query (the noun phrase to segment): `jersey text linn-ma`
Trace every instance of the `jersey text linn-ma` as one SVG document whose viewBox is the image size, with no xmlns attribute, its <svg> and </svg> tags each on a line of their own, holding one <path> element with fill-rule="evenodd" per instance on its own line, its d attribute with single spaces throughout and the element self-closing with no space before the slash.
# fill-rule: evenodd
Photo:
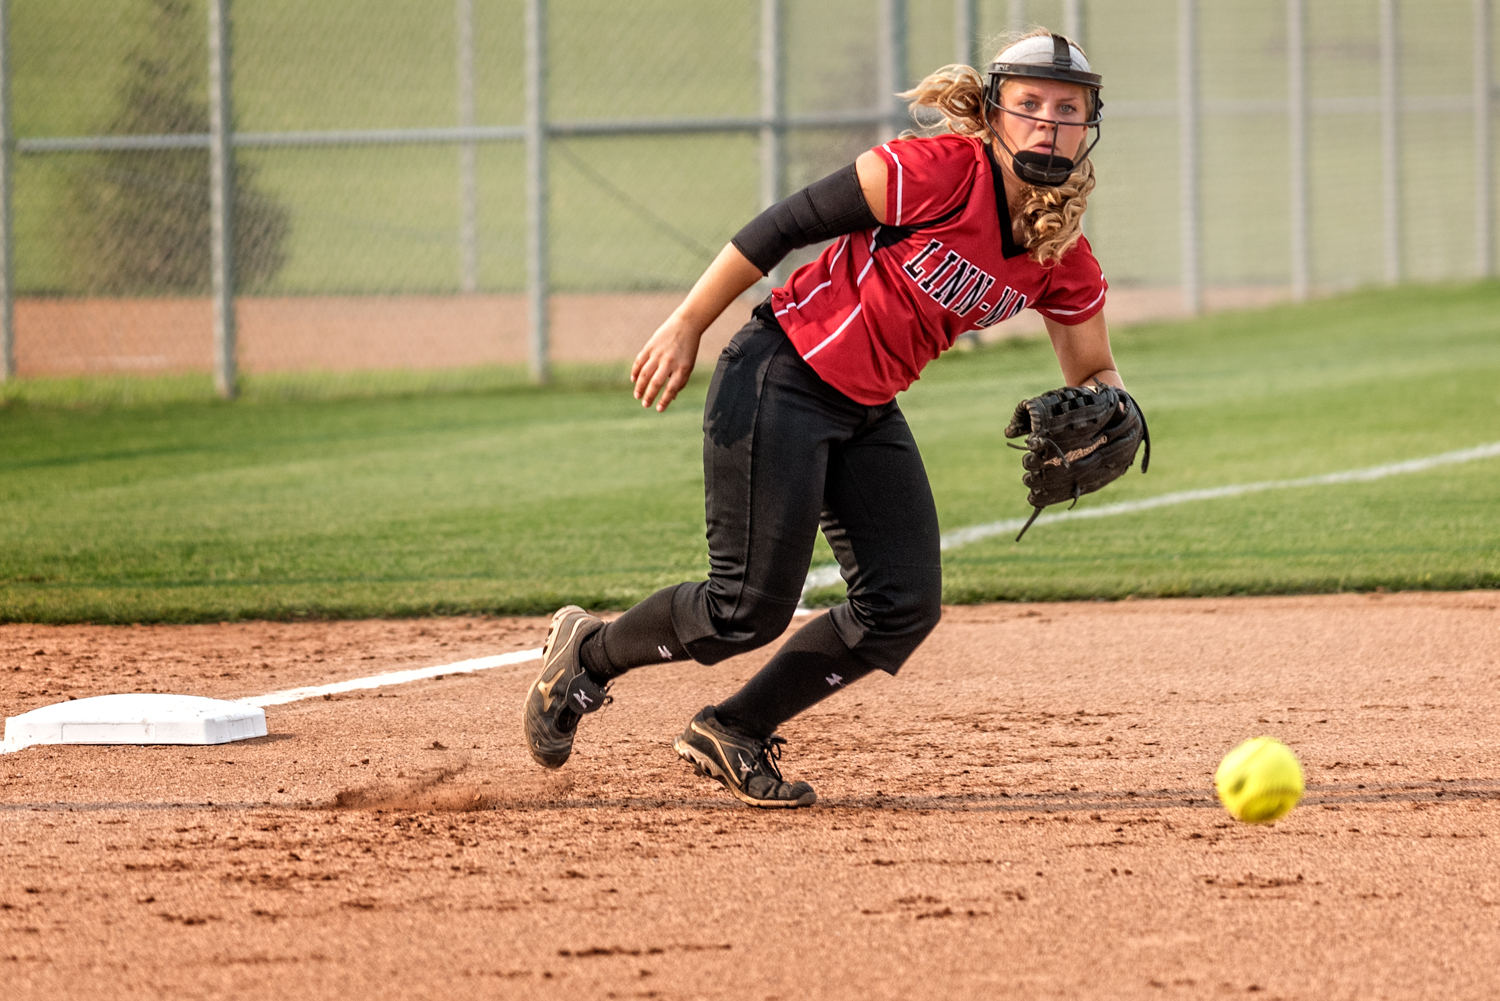
<svg viewBox="0 0 1500 1001">
<path fill-rule="evenodd" d="M 796 349 L 825 382 L 866 406 L 884 404 L 917 379 L 923 367 L 966 332 L 991 326 L 1029 307 L 1065 325 L 1082 323 L 1103 308 L 1107 283 L 1086 239 L 1081 239 L 1059 262 L 1043 267 L 1014 242 L 1000 169 L 985 145 L 976 139 L 952 134 L 892 141 L 876 149 L 888 166 L 887 225 L 841 237 L 772 293 L 773 312 Z"/>
</svg>

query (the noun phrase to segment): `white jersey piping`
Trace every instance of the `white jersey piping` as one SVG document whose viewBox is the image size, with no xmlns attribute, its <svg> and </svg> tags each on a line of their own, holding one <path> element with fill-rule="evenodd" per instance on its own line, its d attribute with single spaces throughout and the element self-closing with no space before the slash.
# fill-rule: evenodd
<svg viewBox="0 0 1500 1001">
<path fill-rule="evenodd" d="M 856 282 L 857 287 L 861 285 L 872 265 L 874 261 L 874 252 L 877 240 L 881 227 L 877 226 L 871 233 L 871 237 L 868 249 L 869 258 L 857 277 Z"/>
<path fill-rule="evenodd" d="M 790 303 L 782 309 L 774 312 L 774 316 L 783 316 L 792 308 L 800 309 L 816 295 L 821 290 L 831 285 L 833 279 L 831 278 L 817 286 L 800 302 Z M 835 252 L 828 262 L 828 269 L 831 275 L 832 270 L 842 252 L 852 238 L 852 235 L 846 235 L 837 246 Z"/>
<path fill-rule="evenodd" d="M 1093 301 L 1086 306 L 1076 310 L 1064 310 L 1048 308 L 1045 313 L 1060 316 L 1071 316 L 1086 312 L 1100 302 L 1105 294 L 1105 290 L 1101 288 L 1101 290 Z"/>
<path fill-rule="evenodd" d="M 898 156 L 893 151 L 888 144 L 882 144 L 881 148 L 886 151 L 896 165 L 897 173 L 895 216 L 892 225 L 901 225 L 902 219 L 903 195 L 903 175 L 902 166 Z"/>
<path fill-rule="evenodd" d="M 801 357 L 807 361 L 840 335 L 861 311 L 862 303 L 857 305 L 854 309 L 838 328 L 826 338 L 808 352 Z"/>
</svg>

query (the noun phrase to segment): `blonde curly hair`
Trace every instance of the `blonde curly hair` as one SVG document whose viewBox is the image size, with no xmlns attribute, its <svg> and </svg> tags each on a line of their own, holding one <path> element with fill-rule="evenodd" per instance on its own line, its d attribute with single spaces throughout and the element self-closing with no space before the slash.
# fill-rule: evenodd
<svg viewBox="0 0 1500 1001">
<path fill-rule="evenodd" d="M 1081 223 L 1095 180 L 1093 159 L 1085 159 L 1064 184 L 1054 187 L 1028 185 L 1019 212 L 1019 242 L 1026 247 L 1032 259 L 1043 265 L 1055 264 L 1072 249 L 1081 235 Z M 932 108 L 942 116 L 942 128 L 951 133 L 974 137 L 993 145 L 994 141 L 986 125 L 984 102 L 984 80 L 973 67 L 955 64 L 943 67 L 930 74 L 914 87 L 898 96 L 910 100 L 910 109 Z M 1028 32 L 1003 36 L 1000 51 L 1025 38 L 1051 34 L 1043 28 Z"/>
</svg>

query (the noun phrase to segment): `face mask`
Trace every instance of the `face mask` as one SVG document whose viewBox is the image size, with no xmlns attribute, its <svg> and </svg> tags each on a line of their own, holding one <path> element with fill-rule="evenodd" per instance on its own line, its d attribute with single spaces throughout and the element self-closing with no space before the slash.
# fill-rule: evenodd
<svg viewBox="0 0 1500 1001">
<path fill-rule="evenodd" d="M 1049 41 L 1044 35 L 1025 39 L 1006 49 L 990 67 L 985 90 L 985 120 L 987 128 L 999 144 L 1012 158 L 1012 168 L 1019 179 L 1036 186 L 1055 187 L 1064 184 L 1099 141 L 1102 104 L 1098 89 L 1102 78 L 1089 71 L 1080 54 L 1076 65 L 1071 45 L 1062 35 L 1051 35 Z M 1045 79 L 1080 84 L 1088 90 L 1094 111 L 1086 122 L 1064 122 L 1027 115 L 1005 109 L 1000 102 L 1000 85 L 1006 77 Z M 992 111 L 1053 125 L 1055 137 L 1059 128 L 1065 126 L 1094 128 L 1096 136 L 1076 161 L 1053 150 L 1047 153 L 1012 150 L 990 121 Z M 1051 61 L 1039 61 L 1050 43 Z"/>
</svg>

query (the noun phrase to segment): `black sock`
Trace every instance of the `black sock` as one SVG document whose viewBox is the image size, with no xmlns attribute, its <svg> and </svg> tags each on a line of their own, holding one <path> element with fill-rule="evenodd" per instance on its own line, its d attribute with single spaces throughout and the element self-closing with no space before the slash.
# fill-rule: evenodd
<svg viewBox="0 0 1500 1001">
<path fill-rule="evenodd" d="M 673 586 L 659 590 L 586 639 L 580 649 L 580 656 L 587 672 L 594 681 L 602 684 L 638 666 L 688 658 L 687 652 L 677 637 L 671 618 Z"/>
<path fill-rule="evenodd" d="M 792 636 L 775 656 L 734 695 L 714 708 L 719 722 L 738 732 L 761 738 L 770 737 L 782 723 L 874 670 L 856 659 L 837 634 L 829 617 L 825 614 L 809 623 Z"/>
</svg>

